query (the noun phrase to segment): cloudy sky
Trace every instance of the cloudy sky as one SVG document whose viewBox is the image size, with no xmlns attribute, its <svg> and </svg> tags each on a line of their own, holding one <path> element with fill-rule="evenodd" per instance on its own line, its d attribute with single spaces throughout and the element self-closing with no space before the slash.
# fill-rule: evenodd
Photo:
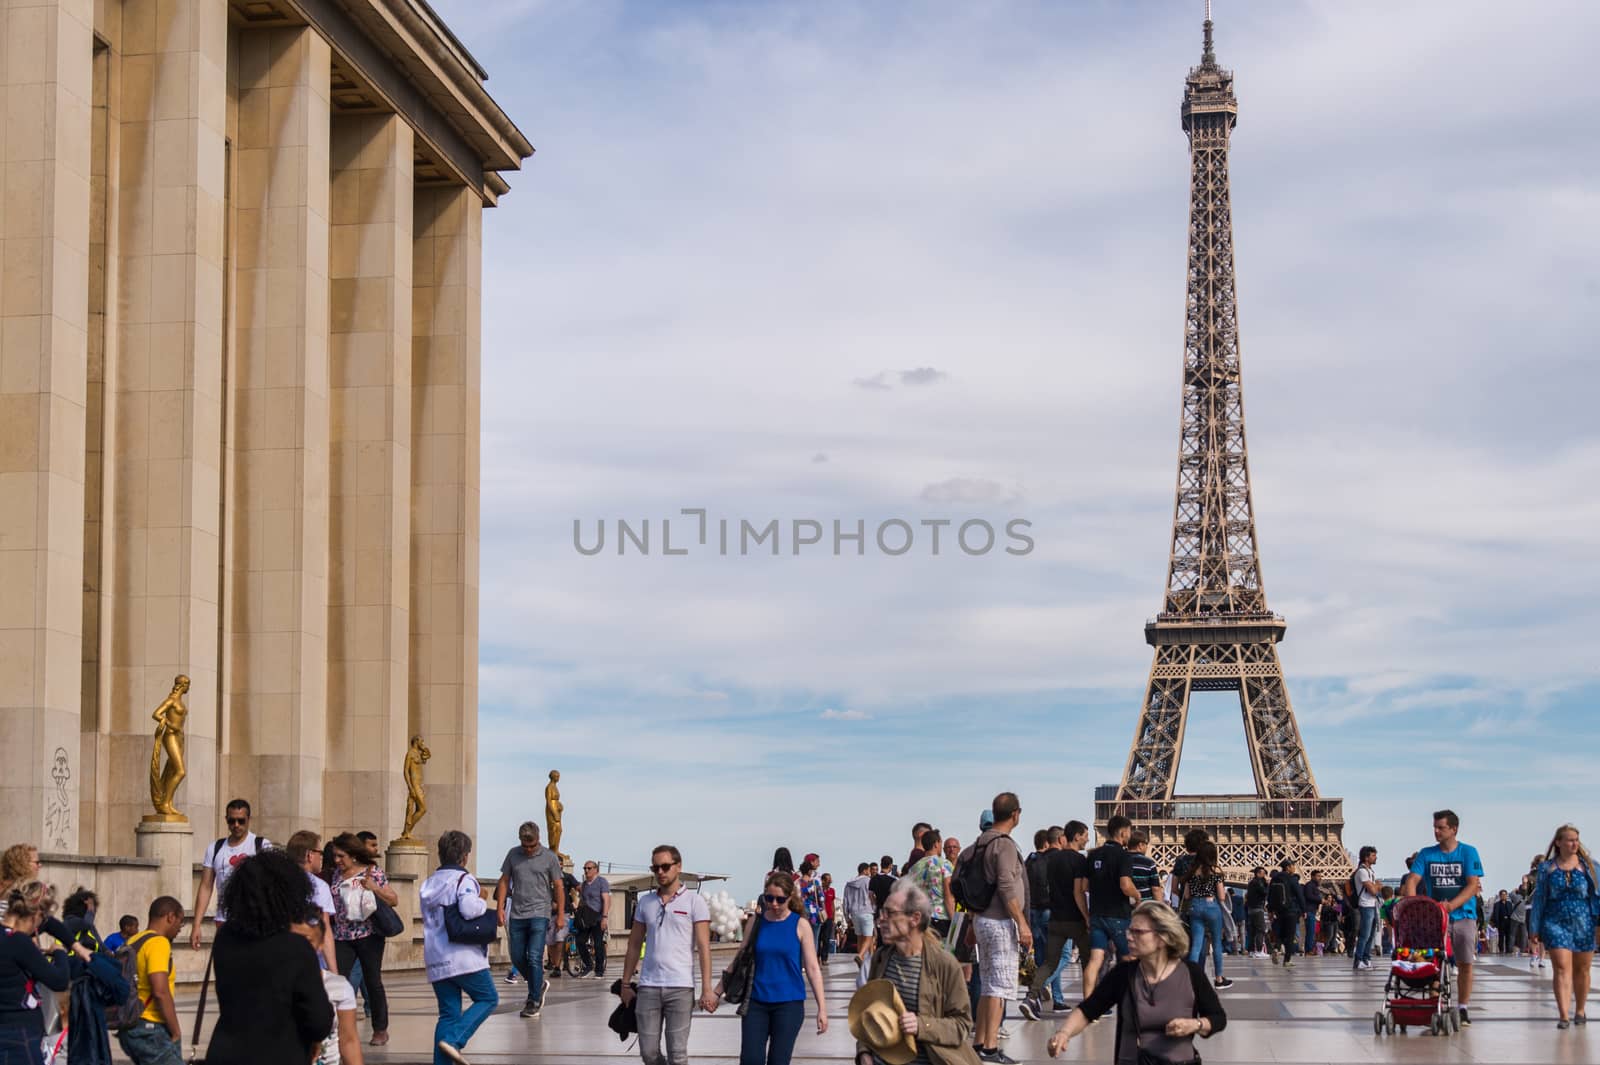
<svg viewBox="0 0 1600 1065">
<path fill-rule="evenodd" d="M 622 3 L 603 0 L 432 0 L 492 76 L 487 86 L 539 149 L 485 225 L 481 849 L 492 857 L 538 809 L 545 771 L 562 768 L 568 851 L 639 866 L 657 840 L 678 842 L 690 868 L 730 872 L 750 895 L 776 844 L 820 852 L 836 874 L 886 850 L 901 856 L 920 817 L 966 840 L 996 790 L 1021 794 L 1025 830 L 1091 815 L 1093 786 L 1119 780 L 1150 660 L 1140 628 L 1161 604 L 1176 456 L 1188 159 L 1178 113 L 1184 75 L 1200 55 L 1199 3 Z M 1509 885 L 1560 822 L 1594 812 L 1600 434 L 1595 417 L 1600 300 L 1600 84 L 1591 74 L 1600 7 L 1589 3 L 1220 2 L 1216 52 L 1238 77 L 1232 173 L 1252 469 L 1266 592 L 1291 627 L 1281 655 L 1321 791 L 1346 798 L 1347 844 L 1376 843 L 1387 871 L 1430 837 L 1429 810 L 1450 804 L 1489 864 L 1489 886 Z M 1250 788 L 1237 698 L 1215 693 L 1193 703 L 1180 791 Z M 973 556 L 951 546 L 956 527 L 977 518 L 1002 531 L 993 550 Z M 777 519 L 782 551 L 738 553 L 738 525 Z M 652 527 L 651 554 L 616 555 L 617 520 Z M 864 555 L 832 553 L 833 521 L 867 527 Z M 887 555 L 872 530 L 896 519 L 912 529 L 912 549 Z M 1033 551 L 1007 555 L 1004 524 L 1028 520 Z M 823 543 L 791 553 L 794 521 L 820 522 Z M 574 521 L 590 546 L 603 521 L 607 547 L 591 558 L 574 549 Z M 729 554 L 716 550 L 720 518 L 734 530 Z"/>
</svg>

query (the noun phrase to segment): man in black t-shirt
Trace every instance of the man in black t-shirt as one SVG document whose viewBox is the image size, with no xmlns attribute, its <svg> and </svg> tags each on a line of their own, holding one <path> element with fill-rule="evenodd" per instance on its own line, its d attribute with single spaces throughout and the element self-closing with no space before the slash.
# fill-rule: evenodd
<svg viewBox="0 0 1600 1065">
<path fill-rule="evenodd" d="M 883 855 L 880 865 L 880 872 L 869 879 L 868 889 L 872 896 L 875 918 L 879 914 L 897 878 L 892 874 L 893 864 L 893 858 L 889 855 Z"/>
<path fill-rule="evenodd" d="M 1049 986 L 1055 1013 L 1069 1010 L 1061 992 L 1058 975 L 1064 968 L 1063 962 L 1068 942 L 1077 946 L 1079 965 L 1086 964 L 1089 953 L 1088 928 L 1083 909 L 1087 902 L 1088 861 L 1083 852 L 1088 840 L 1088 827 L 1082 821 L 1068 821 L 1044 865 L 1049 914 L 1043 962 L 1036 967 L 1028 994 L 1019 1005 L 1020 1012 L 1030 1020 L 1040 1019 L 1045 1010 L 1045 989 Z"/>
<path fill-rule="evenodd" d="M 1268 883 L 1265 867 L 1257 866 L 1252 873 L 1252 877 L 1246 888 L 1245 899 L 1248 926 L 1247 949 L 1251 957 L 1267 958 L 1267 908 Z"/>
<path fill-rule="evenodd" d="M 1116 815 L 1108 821 L 1105 833 L 1106 842 L 1088 853 L 1089 926 L 1091 951 L 1085 973 L 1085 998 L 1091 993 L 1108 950 L 1114 952 L 1114 961 L 1129 957 L 1127 931 L 1133 908 L 1141 899 L 1133 879 L 1135 867 L 1125 845 L 1132 831 L 1132 823 L 1126 816 Z"/>
</svg>

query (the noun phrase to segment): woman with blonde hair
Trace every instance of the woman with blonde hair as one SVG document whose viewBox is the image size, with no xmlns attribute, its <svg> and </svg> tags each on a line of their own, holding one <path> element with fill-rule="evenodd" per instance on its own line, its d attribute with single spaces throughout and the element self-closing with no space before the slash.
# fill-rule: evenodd
<svg viewBox="0 0 1600 1065">
<path fill-rule="evenodd" d="M 19 842 L 7 848 L 0 856 L 0 915 L 4 914 L 8 905 L 8 897 L 12 888 L 27 881 L 37 880 L 40 869 L 39 851 L 35 845 Z"/>
<path fill-rule="evenodd" d="M 1596 917 L 1600 910 L 1600 875 L 1590 854 L 1581 842 L 1578 828 L 1566 823 L 1557 829 L 1538 870 L 1530 907 L 1529 932 L 1533 942 L 1543 947 L 1551 962 L 1560 1029 L 1567 1029 L 1570 1023 L 1585 1025 L 1591 966 L 1598 936 Z M 1569 1005 L 1575 1002 L 1576 1008 L 1569 1022 Z"/>
<path fill-rule="evenodd" d="M 789 1065 L 804 1016 L 807 980 L 817 1001 L 817 1033 L 828 1031 L 824 987 L 812 928 L 793 878 L 787 873 L 773 871 L 766 877 L 758 911 L 751 917 L 744 931 L 754 970 L 739 1009 L 741 1021 L 740 1065 Z M 727 972 L 713 990 L 718 999 L 724 994 Z"/>
<path fill-rule="evenodd" d="M 1176 912 L 1163 901 L 1146 900 L 1134 909 L 1127 932 L 1131 961 L 1123 962 L 1098 981 L 1091 995 L 1070 1013 L 1047 1044 L 1050 1057 L 1061 1055 L 1071 1039 L 1113 1008 L 1117 1008 L 1117 1027 L 1112 1061 L 1120 1065 L 1130 1065 L 1149 1056 L 1174 1062 L 1195 1060 L 1194 1037 L 1208 1038 L 1225 1027 L 1226 1017 L 1215 989 L 1200 965 L 1186 959 L 1191 939 Z"/>
</svg>

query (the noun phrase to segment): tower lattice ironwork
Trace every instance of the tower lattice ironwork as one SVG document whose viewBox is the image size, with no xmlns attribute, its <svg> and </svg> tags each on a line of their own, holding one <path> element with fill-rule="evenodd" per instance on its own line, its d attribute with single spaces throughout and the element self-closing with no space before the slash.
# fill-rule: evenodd
<svg viewBox="0 0 1600 1065">
<path fill-rule="evenodd" d="M 1228 875 L 1243 878 L 1258 864 L 1272 869 L 1285 857 L 1294 857 L 1302 868 L 1347 874 L 1351 862 L 1342 844 L 1342 801 L 1320 797 L 1287 692 L 1276 644 L 1285 636 L 1285 619 L 1269 611 L 1263 591 L 1249 477 L 1242 389 L 1228 166 L 1229 137 L 1238 117 L 1232 75 L 1216 63 L 1208 4 L 1202 60 L 1188 74 L 1181 112 L 1192 158 L 1179 463 L 1168 575 L 1162 611 L 1144 627 L 1155 658 L 1122 782 L 1097 794 L 1097 821 L 1122 812 L 1151 835 L 1151 856 L 1166 869 L 1182 852 L 1182 838 L 1191 828 L 1204 827 L 1216 841 Z M 1252 795 L 1173 795 L 1191 696 L 1196 691 L 1238 691 L 1256 790 Z"/>
</svg>

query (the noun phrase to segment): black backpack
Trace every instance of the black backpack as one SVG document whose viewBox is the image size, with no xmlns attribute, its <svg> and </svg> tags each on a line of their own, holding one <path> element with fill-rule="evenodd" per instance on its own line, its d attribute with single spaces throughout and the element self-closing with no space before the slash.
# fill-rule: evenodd
<svg viewBox="0 0 1600 1065">
<path fill-rule="evenodd" d="M 987 909 L 993 899 L 997 885 L 987 879 L 984 869 L 983 852 L 1000 837 L 995 836 L 980 846 L 975 843 L 959 855 L 950 882 L 950 891 L 956 902 L 969 912 L 980 913 Z"/>
<path fill-rule="evenodd" d="M 128 993 L 121 1003 L 107 1008 L 107 1022 L 110 1029 L 120 1032 L 131 1028 L 138 1024 L 146 1008 L 152 1004 L 139 997 L 137 979 L 138 954 L 143 944 L 156 932 L 146 931 L 125 942 L 115 953 L 120 966 L 121 974 L 129 989 Z"/>
<path fill-rule="evenodd" d="M 1280 878 L 1272 881 L 1269 886 L 1267 897 L 1267 909 L 1276 914 L 1286 913 L 1289 908 L 1288 899 L 1288 889 L 1286 881 Z"/>
<path fill-rule="evenodd" d="M 216 856 L 227 842 L 227 837 L 222 837 L 215 841 L 211 849 L 212 861 L 215 861 Z M 264 841 L 262 836 L 258 834 L 255 839 L 255 845 L 254 849 L 256 854 L 261 853 Z"/>
</svg>

